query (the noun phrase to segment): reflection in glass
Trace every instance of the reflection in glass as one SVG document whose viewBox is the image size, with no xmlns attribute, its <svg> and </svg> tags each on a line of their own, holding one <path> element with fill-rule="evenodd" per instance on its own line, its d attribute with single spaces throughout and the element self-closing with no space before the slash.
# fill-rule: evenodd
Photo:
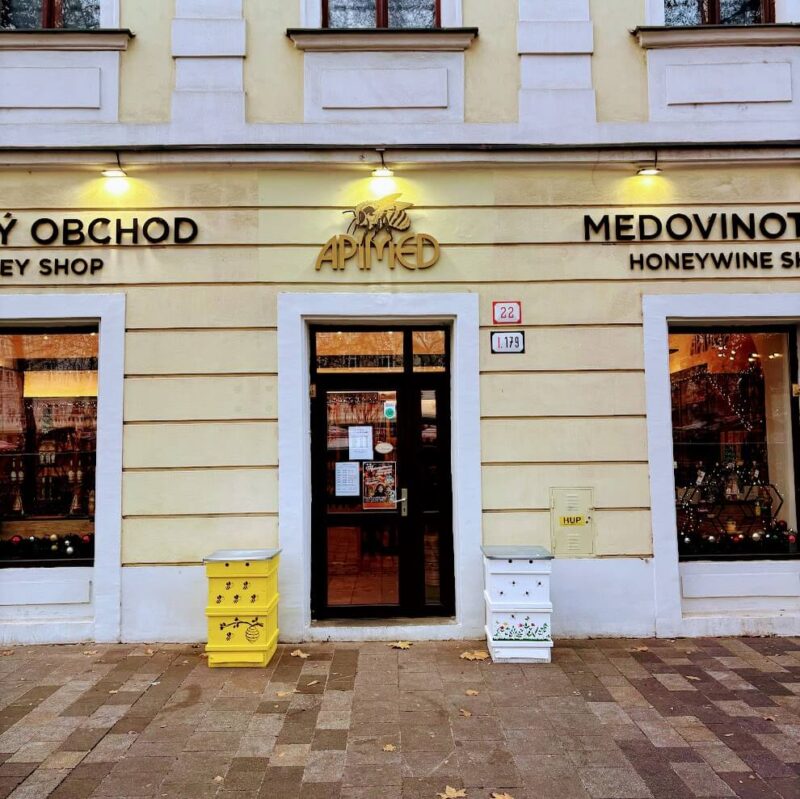
<svg viewBox="0 0 800 799">
<path fill-rule="evenodd" d="M 412 335 L 413 363 L 414 372 L 446 372 L 446 367 L 445 330 L 424 330 L 422 331 L 414 331 Z"/>
<path fill-rule="evenodd" d="M 41 332 L 34 330 L 0 332 L 0 566 L 91 565 L 93 560 L 94 534 L 98 338 L 96 328 L 79 332 Z"/>
<path fill-rule="evenodd" d="M 33 29 L 42 27 L 42 0 L 0 0 L 0 27 L 16 29 Z"/>
<path fill-rule="evenodd" d="M 376 28 L 376 0 L 328 0 L 328 27 L 333 28 Z"/>
<path fill-rule="evenodd" d="M 435 0 L 389 0 L 388 4 L 389 20 L 389 28 L 430 28 L 435 26 Z"/>
<path fill-rule="evenodd" d="M 360 372 L 383 373 L 403 372 L 403 331 L 335 331 L 335 332 L 316 332 L 316 349 L 317 371 L 321 373 L 335 373 L 339 372 L 356 373 Z"/>
<path fill-rule="evenodd" d="M 665 0 L 665 21 L 667 26 L 691 26 L 719 22 L 719 24 L 757 24 L 764 21 L 762 11 L 762 0 Z"/>
<path fill-rule="evenodd" d="M 711 333 L 671 333 L 669 337 L 674 458 L 679 549 L 682 559 L 722 557 L 797 555 L 792 438 L 792 415 L 789 370 L 789 334 L 782 332 L 760 332 L 743 328 Z"/>
<path fill-rule="evenodd" d="M 47 25 L 72 29 L 88 29 L 100 27 L 100 0 L 60 0 L 60 17 L 58 13 L 58 5 L 55 6 L 55 18 L 49 19 L 53 13 L 54 0 L 50 0 L 49 8 Z M 43 0 L 0 0 L 0 28 L 23 29 L 37 29 L 43 27 Z"/>
<path fill-rule="evenodd" d="M 328 527 L 327 546 L 328 602 L 330 606 L 386 605 L 399 604 L 399 579 L 397 533 L 395 523 L 372 519 L 353 526 L 336 525 Z"/>
<path fill-rule="evenodd" d="M 96 0 L 62 0 L 63 20 L 63 27 L 73 29 L 88 29 L 98 27 L 100 20 L 100 3 Z"/>
</svg>

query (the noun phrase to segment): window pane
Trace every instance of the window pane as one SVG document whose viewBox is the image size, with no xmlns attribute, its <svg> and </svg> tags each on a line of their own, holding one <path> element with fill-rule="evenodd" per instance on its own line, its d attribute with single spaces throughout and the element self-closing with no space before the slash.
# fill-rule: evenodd
<svg viewBox="0 0 800 799">
<path fill-rule="evenodd" d="M 84 29 L 99 27 L 100 19 L 100 3 L 96 0 L 63 0 L 63 28 Z"/>
<path fill-rule="evenodd" d="M 705 4 L 705 0 L 665 0 L 665 21 L 667 26 L 696 25 L 702 24 L 704 19 L 703 12 Z"/>
<path fill-rule="evenodd" d="M 42 0 L 0 0 L 0 26 L 7 28 L 21 29 L 40 28 L 42 24 Z"/>
<path fill-rule="evenodd" d="M 328 0 L 328 27 L 333 28 L 376 28 L 376 0 Z"/>
<path fill-rule="evenodd" d="M 91 565 L 93 559 L 94 535 L 98 336 L 96 329 L 77 332 L 54 332 L 24 331 L 0 333 L 0 566 Z"/>
<path fill-rule="evenodd" d="M 414 331 L 412 338 L 413 344 L 413 368 L 415 372 L 446 372 L 445 331 L 437 330 L 435 331 Z"/>
<path fill-rule="evenodd" d="M 388 6 L 389 16 L 389 27 L 396 28 L 430 28 L 435 26 L 435 0 L 389 0 Z"/>
<path fill-rule="evenodd" d="M 321 373 L 347 372 L 352 373 L 361 372 L 382 373 L 403 372 L 403 331 L 375 331 L 355 332 L 337 331 L 335 332 L 317 332 L 316 337 L 316 359 L 317 371 Z"/>
<path fill-rule="evenodd" d="M 679 551 L 682 559 L 792 556 L 797 554 L 794 464 L 793 460 L 791 383 L 789 375 L 789 335 L 782 332 L 759 332 L 741 328 L 718 333 L 673 333 L 669 336 L 674 457 Z"/>
<path fill-rule="evenodd" d="M 721 0 L 720 7 L 720 21 L 724 24 L 756 24 L 762 22 L 762 4 L 761 0 Z"/>
</svg>

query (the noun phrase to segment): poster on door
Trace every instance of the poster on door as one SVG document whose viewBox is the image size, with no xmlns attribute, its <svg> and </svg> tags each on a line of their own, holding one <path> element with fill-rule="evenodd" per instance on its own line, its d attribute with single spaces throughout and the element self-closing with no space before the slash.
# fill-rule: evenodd
<svg viewBox="0 0 800 799">
<path fill-rule="evenodd" d="M 364 510 L 393 510 L 397 508 L 396 469 L 396 461 L 383 461 L 379 462 L 364 462 L 363 467 L 363 489 L 362 502 Z"/>
</svg>

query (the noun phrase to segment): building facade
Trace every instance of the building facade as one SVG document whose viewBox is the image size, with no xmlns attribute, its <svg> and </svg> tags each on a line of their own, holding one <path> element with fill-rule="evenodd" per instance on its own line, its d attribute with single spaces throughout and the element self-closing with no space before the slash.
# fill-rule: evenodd
<svg viewBox="0 0 800 799">
<path fill-rule="evenodd" d="M 800 634 L 800 561 L 797 548 L 798 328 L 800 321 L 800 0 L 697 3 L 693 0 L 376 0 L 0 1 L 0 642 L 196 641 L 205 635 L 203 557 L 217 549 L 281 547 L 279 623 L 283 640 L 477 637 L 485 626 L 481 545 L 539 544 L 553 549 L 554 636 Z"/>
</svg>

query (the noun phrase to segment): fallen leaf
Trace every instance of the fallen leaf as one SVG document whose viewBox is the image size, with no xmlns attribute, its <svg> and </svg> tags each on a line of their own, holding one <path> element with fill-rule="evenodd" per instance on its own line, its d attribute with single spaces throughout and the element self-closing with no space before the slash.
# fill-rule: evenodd
<svg viewBox="0 0 800 799">
<path fill-rule="evenodd" d="M 772 722 L 774 722 L 776 721 L 775 717 L 771 716 L 765 716 L 764 719 L 765 720 Z"/>
<path fill-rule="evenodd" d="M 649 647 L 645 646 L 638 646 L 640 647 L 635 647 L 629 650 L 629 651 L 634 652 L 645 652 L 649 651 Z"/>
<path fill-rule="evenodd" d="M 384 752 L 392 752 L 396 751 L 397 747 L 391 743 L 387 743 L 382 748 Z"/>
<path fill-rule="evenodd" d="M 145 654 L 149 656 L 151 656 L 155 654 L 155 652 L 152 648 L 148 648 L 145 650 Z"/>
<path fill-rule="evenodd" d="M 160 681 L 155 681 L 150 683 L 151 686 L 155 686 L 160 685 Z"/>
<path fill-rule="evenodd" d="M 481 650 L 475 650 L 471 651 L 466 651 L 461 653 L 460 658 L 471 661 L 481 661 L 489 659 L 489 653 L 485 651 Z"/>
<path fill-rule="evenodd" d="M 462 717 L 468 718 L 472 716 L 473 715 L 471 711 L 470 711 L 466 709 L 462 708 L 458 710 L 460 711 L 459 712 Z"/>
<path fill-rule="evenodd" d="M 465 789 L 456 789 L 448 785 L 445 789 L 444 793 L 438 793 L 437 796 L 441 799 L 461 799 L 467 796 Z"/>
<path fill-rule="evenodd" d="M 390 648 L 402 650 L 408 650 L 412 645 L 412 643 L 408 641 L 404 641 L 400 640 L 389 644 Z"/>
<path fill-rule="evenodd" d="M 111 694 L 116 694 L 120 691 L 116 690 L 109 690 L 108 693 Z"/>
<path fill-rule="evenodd" d="M 313 686 L 314 685 L 319 684 L 319 680 L 312 680 L 311 682 L 307 683 L 307 687 Z"/>
<path fill-rule="evenodd" d="M 188 660 L 184 660 L 183 659 L 182 664 L 185 665 L 189 664 L 189 662 Z"/>
<path fill-rule="evenodd" d="M 224 780 L 223 776 L 219 775 L 218 775 L 213 778 L 214 783 L 222 783 Z"/>
<path fill-rule="evenodd" d="M 491 795 L 491 799 L 514 799 L 514 797 L 507 793 L 501 793 L 493 792 Z"/>
<path fill-rule="evenodd" d="M 306 653 L 299 649 L 296 649 L 290 653 L 290 657 L 298 657 L 302 659 L 306 659 L 310 656 L 309 653 Z"/>
<path fill-rule="evenodd" d="M 14 654 L 14 650 L 2 650 L 4 651 L 0 651 L 0 656 L 9 656 Z"/>
<path fill-rule="evenodd" d="M 692 681 L 701 681 L 701 678 L 692 675 L 688 675 L 687 674 L 686 679 Z"/>
<path fill-rule="evenodd" d="M 478 696 L 480 692 L 478 690 L 472 689 L 468 689 L 465 691 L 465 695 L 470 696 Z"/>
<path fill-rule="evenodd" d="M 89 656 L 97 655 L 98 654 L 98 650 L 86 650 L 82 652 L 84 653 L 82 654 Z"/>
<path fill-rule="evenodd" d="M 281 698 L 291 695 L 292 692 L 286 691 L 277 691 L 276 695 Z"/>
</svg>

